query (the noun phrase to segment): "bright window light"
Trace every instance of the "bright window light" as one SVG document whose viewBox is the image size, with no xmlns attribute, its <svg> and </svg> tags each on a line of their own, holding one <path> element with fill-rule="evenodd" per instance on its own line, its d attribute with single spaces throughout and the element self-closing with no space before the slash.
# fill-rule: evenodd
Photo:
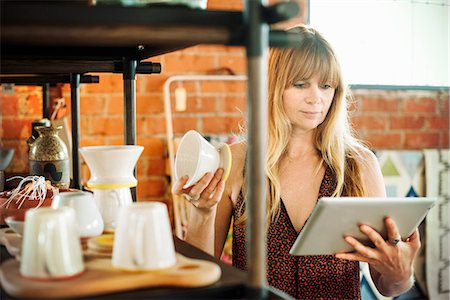
<svg viewBox="0 0 450 300">
<path fill-rule="evenodd" d="M 449 59 L 450 55 L 449 50 L 449 0 L 310 0 L 310 25 L 323 33 L 333 46 L 340 60 L 346 80 L 350 84 L 425 86 L 449 86 Z"/>
</svg>

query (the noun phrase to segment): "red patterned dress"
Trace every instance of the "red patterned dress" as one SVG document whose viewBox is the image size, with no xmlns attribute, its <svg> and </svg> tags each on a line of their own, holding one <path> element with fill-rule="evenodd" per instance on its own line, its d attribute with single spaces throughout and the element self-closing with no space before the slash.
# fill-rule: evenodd
<svg viewBox="0 0 450 300">
<path fill-rule="evenodd" d="M 359 263 L 338 259 L 333 256 L 293 256 L 288 253 L 294 243 L 298 234 L 292 224 L 284 205 L 281 200 L 281 211 L 279 217 L 275 223 L 270 224 L 267 235 L 267 276 L 268 284 L 298 299 L 360 299 Z M 233 266 L 246 271 L 246 239 L 245 224 L 234 222 L 233 229 Z M 335 177 L 331 169 L 327 168 L 320 187 L 318 198 L 331 195 L 336 186 Z M 233 213 L 235 220 L 240 217 L 242 210 L 235 209 Z M 241 193 L 236 207 L 240 207 L 243 198 Z"/>
</svg>

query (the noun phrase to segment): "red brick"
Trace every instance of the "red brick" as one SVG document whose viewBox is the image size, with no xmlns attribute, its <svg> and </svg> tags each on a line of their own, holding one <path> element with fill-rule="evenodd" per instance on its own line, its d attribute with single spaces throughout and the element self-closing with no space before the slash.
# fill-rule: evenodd
<svg viewBox="0 0 450 300">
<path fill-rule="evenodd" d="M 123 115 L 124 113 L 124 97 L 123 95 L 117 96 L 119 95 L 116 95 L 112 96 L 106 96 L 106 113 L 109 115 Z"/>
<path fill-rule="evenodd" d="M 227 10 L 242 10 L 243 8 L 243 1 L 239 0 L 229 0 L 225 1 L 221 0 L 209 0 L 208 3 L 207 7 L 208 9 Z"/>
<path fill-rule="evenodd" d="M 360 114 L 362 115 L 354 116 L 350 119 L 352 123 L 354 128 L 358 130 L 367 129 L 386 129 L 389 123 L 389 119 L 387 115 L 386 114 L 378 115 L 374 115 Z"/>
<path fill-rule="evenodd" d="M 80 97 L 80 114 L 83 115 L 101 115 L 104 113 L 105 109 L 105 100 L 103 96 L 90 95 L 87 95 Z"/>
<path fill-rule="evenodd" d="M 124 123 L 123 118 L 115 117 L 114 118 L 110 117 L 106 118 L 102 117 L 94 117 L 89 119 L 89 133 L 92 134 L 106 135 L 123 134 L 124 132 Z"/>
<path fill-rule="evenodd" d="M 439 133 L 421 133 L 415 132 L 417 133 L 409 133 L 405 134 L 405 148 L 410 149 L 415 149 L 434 148 L 438 148 L 439 146 Z"/>
<path fill-rule="evenodd" d="M 187 74 L 197 72 L 205 72 L 215 68 L 215 56 L 211 55 L 188 55 L 175 53 L 173 54 L 168 54 L 162 67 L 165 73 L 174 73 L 181 74 L 179 73 Z"/>
<path fill-rule="evenodd" d="M 449 149 L 450 147 L 449 137 L 449 133 L 448 131 L 446 132 L 441 132 L 440 139 L 440 148 Z"/>
<path fill-rule="evenodd" d="M 431 116 L 426 118 L 426 120 L 428 124 L 428 128 L 433 129 L 445 129 L 448 131 L 450 127 L 449 118 L 449 116 L 447 115 L 445 116 Z"/>
<path fill-rule="evenodd" d="M 166 194 L 167 186 L 166 182 L 165 180 L 161 178 L 162 179 L 146 179 L 138 180 L 137 190 L 137 194 L 138 198 L 157 197 L 162 197 Z"/>
<path fill-rule="evenodd" d="M 105 145 L 123 145 L 125 144 L 125 140 L 123 134 L 121 134 L 117 136 L 109 136 L 111 135 L 105 136 Z"/>
<path fill-rule="evenodd" d="M 42 112 L 42 107 L 43 103 L 42 101 L 42 97 L 37 95 L 38 94 L 33 93 L 28 95 L 23 103 L 23 107 L 19 108 L 20 110 L 24 112 L 23 115 L 30 116 L 39 116 L 39 118 L 41 118 L 43 113 Z"/>
<path fill-rule="evenodd" d="M 440 112 L 444 114 L 448 114 L 450 113 L 449 110 L 450 99 L 447 96 L 447 99 L 442 99 L 440 103 Z"/>
<path fill-rule="evenodd" d="M 148 160 L 148 175 L 158 175 L 165 176 L 166 174 L 166 160 L 164 159 L 150 159 L 152 160 Z"/>
<path fill-rule="evenodd" d="M 137 136 L 145 136 L 148 134 L 147 131 L 147 122 L 146 118 L 141 116 L 137 116 L 136 121 L 136 132 Z"/>
<path fill-rule="evenodd" d="M 201 84 L 201 92 L 206 93 L 246 93 L 246 86 L 247 86 L 245 81 L 202 81 Z"/>
<path fill-rule="evenodd" d="M 173 120 L 173 129 L 174 133 L 179 133 L 183 134 L 188 131 L 192 129 L 192 130 L 196 130 L 197 128 L 197 118 L 191 117 L 174 117 Z"/>
<path fill-rule="evenodd" d="M 243 126 L 244 122 L 243 118 L 235 117 L 203 117 L 203 132 L 205 133 L 222 134 L 226 134 L 239 133 L 240 131 L 239 125 Z"/>
<path fill-rule="evenodd" d="M 406 116 L 391 116 L 390 119 L 391 125 L 391 129 L 419 129 L 424 128 L 425 124 L 425 118 L 422 116 L 412 116 L 408 115 Z"/>
<path fill-rule="evenodd" d="M 399 107 L 399 101 L 397 100 L 391 100 L 380 98 L 373 99 L 371 98 L 363 98 L 360 105 L 362 113 L 363 112 L 397 112 Z"/>
<path fill-rule="evenodd" d="M 213 53 L 221 55 L 224 54 L 231 54 L 240 55 L 245 58 L 245 48 L 240 46 L 234 46 L 212 45 L 198 45 L 200 46 L 191 47 L 185 50 L 188 52 L 205 53 L 203 52 L 209 53 Z M 225 72 L 217 72 L 223 75 L 230 75 L 230 73 L 229 72 L 223 73 Z M 215 71 L 214 74 L 218 74 Z"/>
<path fill-rule="evenodd" d="M 164 112 L 164 103 L 163 99 L 161 95 L 146 95 L 144 96 L 137 96 L 136 103 L 136 110 L 137 114 L 147 114 L 160 113 Z"/>
<path fill-rule="evenodd" d="M 166 132 L 166 127 L 165 118 L 163 117 L 144 117 L 142 121 L 142 126 L 146 127 L 145 128 L 145 133 L 148 135 L 162 134 Z"/>
<path fill-rule="evenodd" d="M 34 119 L 6 119 L 6 118 L 2 120 L 1 125 L 3 129 L 3 137 L 1 137 L 5 139 L 9 139 L 16 138 L 25 139 L 25 140 L 31 136 L 31 124 L 33 120 Z"/>
<path fill-rule="evenodd" d="M 137 140 L 137 145 L 139 145 L 144 146 L 144 150 L 141 156 L 142 157 L 148 156 L 151 157 L 160 158 L 164 157 L 165 151 L 165 147 L 164 142 L 162 139 L 152 138 L 144 138 L 138 137 Z"/>
<path fill-rule="evenodd" d="M 436 112 L 437 104 L 437 103 L 436 99 L 428 98 L 421 98 L 419 99 L 411 99 L 405 100 L 404 107 L 405 105 L 405 112 Z"/>
<path fill-rule="evenodd" d="M 89 84 L 83 85 L 84 89 L 83 90 L 87 93 L 100 93 L 104 94 L 111 93 L 118 93 L 123 94 L 123 78 L 121 74 L 112 74 L 103 73 L 99 74 L 92 74 L 100 76 L 100 82 L 97 84 Z"/>
<path fill-rule="evenodd" d="M 4 116 L 14 116 L 18 114 L 18 106 L 19 100 L 17 94 L 11 95 L 3 95 L 2 93 L 0 101 L 0 107 L 1 115 Z"/>
<path fill-rule="evenodd" d="M 221 110 L 225 112 L 243 112 L 243 114 L 246 110 L 246 95 L 244 94 L 240 96 L 225 96 L 221 98 Z"/>
<path fill-rule="evenodd" d="M 245 56 L 243 55 L 220 55 L 219 58 L 219 64 L 220 66 L 224 66 L 232 70 L 234 74 L 246 74 L 247 72 L 247 60 Z"/>
<path fill-rule="evenodd" d="M 151 75 L 146 77 L 145 80 L 143 78 L 143 86 L 145 86 L 145 92 L 151 92 L 149 93 L 158 92 L 162 92 L 163 90 L 163 86 L 165 82 L 168 78 L 170 76 L 163 74 L 153 74 Z M 166 69 L 165 71 L 164 65 L 162 65 L 162 69 L 164 73 L 166 73 Z"/>
<path fill-rule="evenodd" d="M 81 135 L 80 140 L 80 145 L 81 147 L 90 146 L 94 146 L 105 145 L 105 138 L 103 137 L 93 136 Z"/>
<path fill-rule="evenodd" d="M 402 149 L 403 145 L 402 140 L 402 135 L 398 133 L 384 134 L 377 134 L 371 133 L 366 136 L 365 139 L 369 145 L 370 148 L 377 149 Z"/>
</svg>

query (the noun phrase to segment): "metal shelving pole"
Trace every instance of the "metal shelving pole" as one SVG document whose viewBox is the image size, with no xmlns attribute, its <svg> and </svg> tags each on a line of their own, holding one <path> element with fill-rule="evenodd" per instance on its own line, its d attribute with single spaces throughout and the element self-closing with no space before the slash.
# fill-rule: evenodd
<svg viewBox="0 0 450 300">
<path fill-rule="evenodd" d="M 124 58 L 123 61 L 123 69 L 124 91 L 124 143 L 127 145 L 136 145 L 136 77 L 137 61 L 136 59 Z M 133 201 L 137 201 L 136 194 L 136 189 L 134 186 L 131 190 Z M 136 175 L 136 168 L 134 172 Z"/>
<path fill-rule="evenodd" d="M 70 75 L 71 105 L 72 131 L 72 171 L 73 175 L 72 182 L 72 186 L 76 189 L 82 189 L 81 180 L 81 168 L 79 158 L 80 131 L 80 118 L 79 120 L 80 112 L 80 74 L 72 73 Z"/>
<path fill-rule="evenodd" d="M 247 104 L 248 132 L 248 153 L 247 157 L 248 177 L 248 188 L 247 209 L 249 209 L 249 215 L 247 231 L 248 237 L 248 264 L 249 279 L 247 293 L 249 298 L 262 299 L 268 296 L 266 277 L 266 183 L 265 162 L 267 144 L 267 70 L 269 26 L 263 18 L 263 5 L 267 4 L 265 0 L 246 0 L 244 14 L 244 19 L 247 24 L 247 61 L 248 67 Z"/>
<path fill-rule="evenodd" d="M 42 85 L 42 90 L 43 108 L 42 106 L 43 118 L 51 119 L 50 118 L 50 114 L 49 110 L 50 106 L 50 84 L 46 83 L 45 83 L 43 84 Z"/>
</svg>

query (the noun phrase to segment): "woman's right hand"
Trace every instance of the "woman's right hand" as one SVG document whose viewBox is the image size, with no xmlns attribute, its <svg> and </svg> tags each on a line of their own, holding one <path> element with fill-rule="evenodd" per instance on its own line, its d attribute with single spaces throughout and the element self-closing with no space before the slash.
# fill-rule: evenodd
<svg viewBox="0 0 450 300">
<path fill-rule="evenodd" d="M 184 176 L 180 178 L 173 184 L 172 189 L 172 193 L 176 195 L 183 195 L 197 208 L 206 212 L 212 210 L 217 205 L 221 198 L 225 188 L 225 184 L 222 178 L 224 171 L 221 167 L 213 174 L 209 172 L 204 175 L 200 180 L 193 185 L 185 189 L 183 189 L 184 184 L 185 185 L 189 178 L 188 176 Z"/>
</svg>

